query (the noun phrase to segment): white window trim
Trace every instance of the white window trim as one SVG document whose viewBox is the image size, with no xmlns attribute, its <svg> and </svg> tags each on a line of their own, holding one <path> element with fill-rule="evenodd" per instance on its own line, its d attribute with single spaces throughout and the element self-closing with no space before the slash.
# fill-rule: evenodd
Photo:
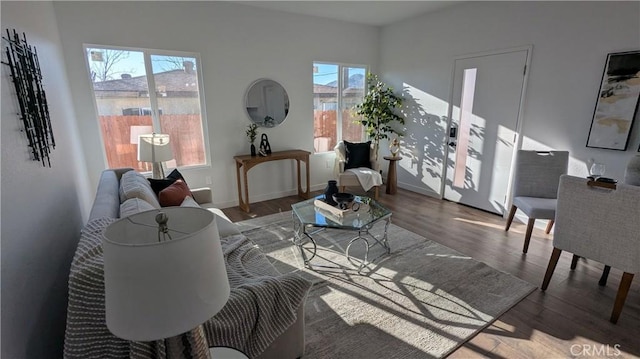
<svg viewBox="0 0 640 359">
<path fill-rule="evenodd" d="M 205 163 L 201 164 L 177 167 L 181 170 L 185 169 L 189 170 L 194 169 L 211 168 L 211 160 L 209 138 L 208 133 L 208 118 L 206 114 L 202 62 L 199 53 L 156 49 L 137 47 L 128 47 L 96 44 L 90 43 L 83 43 L 83 54 L 89 88 L 91 89 L 94 108 L 95 120 L 98 125 L 98 135 L 100 139 L 102 156 L 105 168 L 109 167 L 104 137 L 99 127 L 99 114 L 97 102 L 90 76 L 91 72 L 90 65 L 86 58 L 87 48 L 100 48 L 143 52 L 145 63 L 145 70 L 152 72 L 151 61 L 151 54 L 156 55 L 183 57 L 191 57 L 196 59 L 198 66 L 197 76 L 200 106 L 201 126 L 202 126 Z M 149 95 L 152 112 L 152 122 L 154 129 L 160 127 L 159 116 L 157 112 L 158 107 L 156 94 L 151 89 L 155 89 L 155 79 L 147 73 L 148 85 L 153 85 L 149 90 Z"/>
<path fill-rule="evenodd" d="M 364 85 L 364 92 L 366 95 L 367 89 L 367 76 L 370 74 L 368 65 L 345 63 L 340 62 L 318 61 L 313 61 L 313 65 L 319 64 L 326 65 L 334 65 L 338 66 L 337 81 L 337 86 L 338 90 L 336 116 L 336 127 L 337 125 L 336 134 L 337 138 L 336 139 L 338 142 L 343 140 L 342 135 L 342 105 L 343 101 L 342 97 L 343 81 L 342 71 L 345 67 L 364 68 L 365 72 Z M 333 150 L 322 152 L 315 152 L 315 154 L 328 153 L 333 152 Z M 363 131 L 363 140 L 366 135 Z"/>
</svg>

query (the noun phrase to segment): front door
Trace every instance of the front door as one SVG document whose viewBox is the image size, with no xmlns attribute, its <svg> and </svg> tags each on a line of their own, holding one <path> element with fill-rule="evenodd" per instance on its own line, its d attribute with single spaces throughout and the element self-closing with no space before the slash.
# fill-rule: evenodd
<svg viewBox="0 0 640 359">
<path fill-rule="evenodd" d="M 452 97 L 450 102 L 453 106 L 450 111 L 451 125 L 449 132 L 444 198 L 467 205 L 502 215 L 505 211 L 509 186 L 512 161 L 515 153 L 517 128 L 524 92 L 527 59 L 531 48 L 522 49 L 455 59 Z"/>
</svg>

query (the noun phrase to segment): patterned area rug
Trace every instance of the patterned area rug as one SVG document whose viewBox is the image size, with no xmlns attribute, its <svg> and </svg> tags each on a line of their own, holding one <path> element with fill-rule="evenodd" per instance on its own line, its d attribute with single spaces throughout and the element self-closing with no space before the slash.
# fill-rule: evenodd
<svg viewBox="0 0 640 359">
<path fill-rule="evenodd" d="M 356 232 L 328 230 L 317 233 L 317 256 L 311 260 L 313 270 L 305 268 L 300 251 L 292 244 L 293 226 L 291 211 L 236 223 L 241 231 L 259 246 L 280 272 L 297 272 L 314 283 L 305 304 L 306 340 L 305 358 L 438 358 L 446 356 L 464 343 L 533 291 L 536 286 L 488 266 L 456 251 L 392 224 L 387 228 L 391 253 L 387 254 L 380 246 L 371 247 L 368 258 L 376 258 L 358 273 L 358 258 L 363 258 L 363 246 L 353 245 L 349 253 L 355 259 L 348 262 L 343 251 Z M 379 236 L 383 233 L 384 225 L 378 222 L 370 232 Z"/>
</svg>

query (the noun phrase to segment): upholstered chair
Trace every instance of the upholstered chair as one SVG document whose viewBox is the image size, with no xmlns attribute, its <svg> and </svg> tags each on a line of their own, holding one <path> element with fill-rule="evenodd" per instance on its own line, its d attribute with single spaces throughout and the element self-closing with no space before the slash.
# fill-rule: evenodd
<svg viewBox="0 0 640 359">
<path fill-rule="evenodd" d="M 577 256 L 607 264 L 624 272 L 619 287 L 610 319 L 611 323 L 616 323 L 620 315 L 635 273 L 640 272 L 640 215 L 640 187 L 621 183 L 613 185 L 614 189 L 598 186 L 584 178 L 563 175 L 560 180 L 557 203 L 556 220 L 553 243 L 554 247 L 541 288 L 543 291 L 547 289 L 557 263 L 562 251 L 567 251 Z"/>
<path fill-rule="evenodd" d="M 515 215 L 518 208 L 529 217 L 523 247 L 523 253 L 527 253 L 532 232 L 536 219 L 549 219 L 545 232 L 549 234 L 554 223 L 558 185 L 560 176 L 567 173 L 569 152 L 565 151 L 541 151 L 519 150 L 516 157 L 512 206 L 506 222 L 505 231 L 508 231 Z"/>
<path fill-rule="evenodd" d="M 625 172 L 623 182 L 624 183 L 629 185 L 640 186 L 640 154 L 632 157 L 629 161 L 625 169 Z M 603 270 L 603 273 L 599 281 L 599 285 L 604 286 L 606 285 L 607 280 L 610 270 L 610 266 L 606 265 Z M 579 258 L 577 255 L 574 255 L 571 266 L 571 269 L 575 269 Z"/>
<path fill-rule="evenodd" d="M 374 199 L 379 199 L 379 188 L 382 183 L 382 178 L 380 173 L 378 164 L 375 160 L 375 156 L 371 142 L 357 143 L 351 143 L 347 141 L 339 141 L 334 150 L 336 154 L 336 158 L 334 168 L 334 174 L 341 192 L 345 192 L 346 187 L 361 187 L 367 192 L 373 188 L 374 194 Z"/>
</svg>

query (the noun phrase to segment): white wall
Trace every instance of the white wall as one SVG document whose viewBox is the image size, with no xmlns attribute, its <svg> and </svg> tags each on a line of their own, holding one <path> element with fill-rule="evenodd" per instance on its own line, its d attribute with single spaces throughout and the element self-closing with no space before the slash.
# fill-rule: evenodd
<svg viewBox="0 0 640 359">
<path fill-rule="evenodd" d="M 312 61 L 331 61 L 370 65 L 375 69 L 378 52 L 378 28 L 285 13 L 226 2 L 56 2 L 54 4 L 63 45 L 68 74 L 92 183 L 96 183 L 101 170 L 106 167 L 82 48 L 83 43 L 87 43 L 198 52 L 201 56 L 208 121 L 208 133 L 211 150 L 212 167 L 203 169 L 182 171 L 191 187 L 206 185 L 206 176 L 212 177 L 215 203 L 223 207 L 237 205 L 237 191 L 233 156 L 250 153 L 244 131 L 250 122 L 243 104 L 246 89 L 255 79 L 268 78 L 281 82 L 290 97 L 290 112 L 285 122 L 276 128 L 258 130 L 267 134 L 273 151 L 296 148 L 313 151 Z M 257 166 L 249 172 L 250 198 L 253 202 L 295 193 L 295 169 L 293 161 L 277 161 Z M 333 177 L 333 154 L 312 156 L 311 185 L 323 189 L 327 180 Z"/>
<path fill-rule="evenodd" d="M 68 86 L 52 4 L 48 2 L 1 2 L 3 38 L 7 28 L 26 33 L 27 41 L 37 48 L 56 146 L 51 155 L 51 169 L 30 159 L 25 135 L 20 132 L 21 124 L 16 115 L 19 111 L 8 67 L 2 64 L 1 185 L 1 209 L 2 213 L 1 240 L 1 304 L 2 320 L 0 357 L 5 358 L 44 358 L 61 357 L 66 317 L 67 295 L 67 283 L 70 265 L 85 214 L 81 209 L 80 202 L 86 202 L 89 195 L 86 174 L 76 128 L 71 95 Z M 3 39 L 3 62 L 5 57 Z"/>
<path fill-rule="evenodd" d="M 428 194 L 439 195 L 443 161 L 443 145 L 446 124 L 442 117 L 446 115 L 454 56 L 529 45 L 534 45 L 523 120 L 523 148 L 569 150 L 571 155 L 570 174 L 587 175 L 587 164 L 591 160 L 607 164 L 606 176 L 622 179 L 626 163 L 636 152 L 640 143 L 640 121 L 636 119 L 627 151 L 623 152 L 585 147 L 607 53 L 640 49 L 640 2 L 601 2 L 471 2 L 463 3 L 382 28 L 380 68 L 385 80 L 398 89 L 408 86 L 417 101 L 410 108 L 414 114 L 408 118 L 407 127 L 410 135 L 404 139 L 415 144 L 416 163 L 403 158 L 398 172 L 399 186 Z"/>
</svg>

